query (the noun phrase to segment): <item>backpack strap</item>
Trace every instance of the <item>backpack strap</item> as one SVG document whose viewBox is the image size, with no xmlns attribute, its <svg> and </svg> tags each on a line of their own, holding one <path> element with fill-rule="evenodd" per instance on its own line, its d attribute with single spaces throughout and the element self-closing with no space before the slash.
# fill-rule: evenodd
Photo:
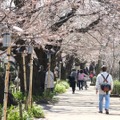
<svg viewBox="0 0 120 120">
<path fill-rule="evenodd" d="M 106 79 L 103 74 L 101 74 L 102 78 L 103 76 L 104 82 L 108 83 L 107 79 L 109 75 L 109 73 L 106 77 Z"/>
</svg>

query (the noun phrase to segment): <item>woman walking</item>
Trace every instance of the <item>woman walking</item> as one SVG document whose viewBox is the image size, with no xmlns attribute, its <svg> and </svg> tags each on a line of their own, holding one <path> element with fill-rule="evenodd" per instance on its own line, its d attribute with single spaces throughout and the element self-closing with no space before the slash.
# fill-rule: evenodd
<svg viewBox="0 0 120 120">
<path fill-rule="evenodd" d="M 87 84 L 85 83 L 84 79 L 87 75 L 82 71 L 84 70 L 80 70 L 78 74 L 77 73 L 77 78 L 79 90 L 82 89 L 83 91 L 84 82 L 85 84 L 85 88 L 87 88 Z"/>
</svg>

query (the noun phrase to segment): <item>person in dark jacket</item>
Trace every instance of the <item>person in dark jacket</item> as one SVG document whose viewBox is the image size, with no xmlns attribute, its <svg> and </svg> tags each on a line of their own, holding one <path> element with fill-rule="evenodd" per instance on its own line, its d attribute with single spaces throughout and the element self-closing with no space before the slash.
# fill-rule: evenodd
<svg viewBox="0 0 120 120">
<path fill-rule="evenodd" d="M 76 76 L 77 74 L 75 69 L 72 69 L 72 71 L 68 79 L 69 79 L 70 86 L 72 89 L 72 93 L 74 94 L 75 93 L 76 81 Z"/>
</svg>

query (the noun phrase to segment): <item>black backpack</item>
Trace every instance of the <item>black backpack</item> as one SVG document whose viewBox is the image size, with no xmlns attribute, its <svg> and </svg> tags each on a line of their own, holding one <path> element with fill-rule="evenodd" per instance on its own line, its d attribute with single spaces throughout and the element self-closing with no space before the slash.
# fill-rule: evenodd
<svg viewBox="0 0 120 120">
<path fill-rule="evenodd" d="M 109 75 L 109 73 L 106 78 L 102 75 L 104 74 L 101 74 L 104 80 L 102 84 L 101 85 L 101 89 L 105 92 L 106 92 L 107 95 L 108 93 L 111 89 L 111 85 L 109 84 L 108 83 L 107 79 Z"/>
</svg>

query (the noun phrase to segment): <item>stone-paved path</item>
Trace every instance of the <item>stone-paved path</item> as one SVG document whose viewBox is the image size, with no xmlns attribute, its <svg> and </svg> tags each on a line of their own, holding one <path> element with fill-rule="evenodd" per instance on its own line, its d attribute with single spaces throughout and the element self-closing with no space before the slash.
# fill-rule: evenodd
<svg viewBox="0 0 120 120">
<path fill-rule="evenodd" d="M 115 98 L 111 97 L 110 113 L 111 114 L 107 115 L 104 113 L 98 113 L 98 95 L 96 95 L 95 91 L 95 87 L 93 86 L 89 86 L 88 90 L 80 90 L 79 92 L 78 88 L 75 89 L 77 89 L 75 94 L 72 94 L 71 89 L 71 87 L 66 93 L 56 96 L 59 98 L 59 102 L 53 105 L 42 105 L 43 108 L 46 116 L 47 117 L 43 120 L 83 120 L 81 119 L 88 120 L 116 120 L 120 119 L 120 98 Z"/>
</svg>

